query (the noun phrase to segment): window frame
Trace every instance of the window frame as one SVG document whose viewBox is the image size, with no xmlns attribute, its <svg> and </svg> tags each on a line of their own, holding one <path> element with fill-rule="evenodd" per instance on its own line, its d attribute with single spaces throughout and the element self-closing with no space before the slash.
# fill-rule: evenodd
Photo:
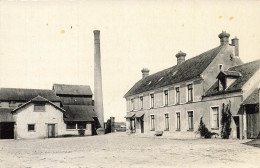
<svg viewBox="0 0 260 168">
<path fill-rule="evenodd" d="M 194 84 L 193 83 L 189 83 L 186 85 L 187 93 L 187 100 L 186 98 L 187 102 L 193 102 L 194 100 Z M 191 92 L 191 99 L 190 97 L 189 93 L 190 94 Z M 188 87 L 191 86 L 191 89 Z"/>
<path fill-rule="evenodd" d="M 164 106 L 168 106 L 169 105 L 169 89 L 165 89 L 163 90 L 163 104 L 164 104 Z M 166 94 L 167 91 L 167 94 Z M 167 95 L 167 96 L 166 96 Z"/>
<path fill-rule="evenodd" d="M 29 123 L 31 124 L 27 124 L 27 131 L 30 132 L 36 132 L 36 128 L 35 125 L 37 124 L 33 123 Z M 33 126 L 33 130 L 31 130 L 30 131 L 29 126 Z"/>
<path fill-rule="evenodd" d="M 134 111 L 134 98 L 131 98 L 130 101 L 130 111 Z"/>
<path fill-rule="evenodd" d="M 181 131 L 181 112 L 180 111 L 178 111 L 174 113 L 176 114 L 176 131 Z M 180 119 L 178 120 L 178 119 Z M 178 115 L 179 114 L 179 115 Z M 179 121 L 179 122 L 178 122 Z"/>
<path fill-rule="evenodd" d="M 194 131 L 194 111 L 193 110 L 189 110 L 187 111 L 188 121 L 188 131 Z M 190 121 L 190 117 L 189 113 L 191 113 L 192 114 L 191 119 Z"/>
<path fill-rule="evenodd" d="M 143 108 L 143 102 L 144 96 L 142 95 L 140 96 L 139 97 L 139 109 L 142 110 Z"/>
<path fill-rule="evenodd" d="M 74 122 L 75 124 L 75 128 L 68 128 L 68 122 L 66 122 L 66 130 L 77 130 L 78 129 L 77 126 L 77 122 L 73 121 L 70 123 Z"/>
<path fill-rule="evenodd" d="M 180 104 L 181 99 L 180 96 L 181 98 L 180 93 L 180 86 L 176 86 L 175 89 L 175 104 Z M 178 100 L 177 97 L 177 92 L 178 94 Z M 177 91 L 178 88 L 178 93 Z"/>
<path fill-rule="evenodd" d="M 150 114 L 150 131 L 155 131 L 155 118 L 156 118 L 154 114 Z M 152 123 L 152 121 L 153 121 L 153 122 Z"/>
<path fill-rule="evenodd" d="M 46 103 L 34 103 L 34 112 L 45 112 L 46 110 Z M 42 110 L 36 110 L 36 106 L 43 106 L 45 108 Z"/>
<path fill-rule="evenodd" d="M 150 107 L 151 109 L 155 107 L 155 94 L 154 93 L 150 93 Z"/>
<path fill-rule="evenodd" d="M 164 127 L 165 125 L 164 131 L 169 131 L 170 127 L 169 129 L 170 126 L 170 122 L 169 124 L 170 119 L 169 121 L 170 116 L 169 118 L 169 113 L 164 113 Z M 167 118 L 166 116 L 167 114 Z M 166 122 L 167 120 L 167 124 Z"/>
<path fill-rule="evenodd" d="M 218 69 L 219 71 L 223 71 L 224 67 L 224 65 L 222 64 L 218 64 Z"/>
<path fill-rule="evenodd" d="M 211 130 L 219 130 L 220 128 L 220 106 L 218 105 L 214 106 L 210 106 L 210 126 Z M 212 127 L 213 121 L 213 108 L 218 108 L 217 122 L 217 126 L 219 127 L 214 128 Z"/>
</svg>

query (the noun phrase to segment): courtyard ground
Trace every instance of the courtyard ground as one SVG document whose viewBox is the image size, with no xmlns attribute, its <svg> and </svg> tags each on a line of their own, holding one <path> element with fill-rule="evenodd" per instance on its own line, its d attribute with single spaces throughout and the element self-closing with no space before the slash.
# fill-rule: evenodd
<svg viewBox="0 0 260 168">
<path fill-rule="evenodd" d="M 204 168 L 208 167 L 251 168 L 260 168 L 260 148 L 243 144 L 248 142 L 248 140 L 232 140 L 210 139 L 179 140 L 160 137 L 150 137 L 127 135 L 124 133 L 113 133 L 107 135 L 97 136 L 62 138 L 26 140 L 0 140 L 0 168 L 11 167 L 51 167 L 55 168 L 76 167 L 88 168 L 97 167 L 112 167 L 117 168 L 134 167 L 146 167 L 150 168 L 157 167 Z"/>
</svg>

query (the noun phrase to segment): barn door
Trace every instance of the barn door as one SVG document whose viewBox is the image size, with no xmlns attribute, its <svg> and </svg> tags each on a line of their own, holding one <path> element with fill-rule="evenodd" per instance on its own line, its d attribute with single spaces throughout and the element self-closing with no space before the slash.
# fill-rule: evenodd
<svg viewBox="0 0 260 168">
<path fill-rule="evenodd" d="M 48 124 L 48 138 L 56 137 L 55 136 L 55 124 Z"/>
<path fill-rule="evenodd" d="M 259 114 L 257 113 L 248 113 L 247 116 L 247 138 L 257 138 L 258 134 L 258 130 L 257 127 L 258 123 L 257 123 L 259 119 Z"/>
</svg>

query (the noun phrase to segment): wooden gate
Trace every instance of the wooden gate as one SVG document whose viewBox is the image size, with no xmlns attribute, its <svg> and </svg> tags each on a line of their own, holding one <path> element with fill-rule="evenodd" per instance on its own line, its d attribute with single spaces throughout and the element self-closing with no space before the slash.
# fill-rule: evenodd
<svg viewBox="0 0 260 168">
<path fill-rule="evenodd" d="M 256 110 L 256 108 L 252 106 L 247 106 L 246 108 L 247 118 L 246 116 L 247 120 L 247 138 L 251 139 L 252 138 L 256 138 L 258 137 L 260 132 L 260 127 L 259 129 L 260 125 L 260 119 L 258 110 Z"/>
</svg>

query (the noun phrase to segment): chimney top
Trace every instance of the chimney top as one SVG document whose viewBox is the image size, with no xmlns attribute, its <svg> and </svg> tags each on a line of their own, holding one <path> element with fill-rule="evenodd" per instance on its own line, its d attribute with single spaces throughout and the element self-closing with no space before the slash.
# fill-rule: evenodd
<svg viewBox="0 0 260 168">
<path fill-rule="evenodd" d="M 229 39 L 230 35 L 231 34 L 227 33 L 225 32 L 227 31 L 221 31 L 223 32 L 218 35 L 219 38 L 228 37 Z"/>
<path fill-rule="evenodd" d="M 147 68 L 143 68 L 141 71 L 142 73 L 145 72 L 149 72 L 149 69 Z"/>
<path fill-rule="evenodd" d="M 185 57 L 186 55 L 186 53 L 185 53 L 180 50 L 176 55 L 177 58 L 183 56 Z"/>
<path fill-rule="evenodd" d="M 144 68 L 140 71 L 142 72 L 142 77 L 143 79 L 148 76 L 149 76 L 149 69 L 148 68 Z"/>
</svg>

